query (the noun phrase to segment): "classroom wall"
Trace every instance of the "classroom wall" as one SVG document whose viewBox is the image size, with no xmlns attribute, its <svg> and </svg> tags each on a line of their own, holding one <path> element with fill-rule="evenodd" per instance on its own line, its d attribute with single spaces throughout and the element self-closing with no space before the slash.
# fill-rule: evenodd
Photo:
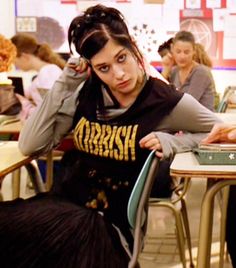
<svg viewBox="0 0 236 268">
<path fill-rule="evenodd" d="M 227 86 L 236 86 L 236 71 L 234 70 L 214 70 L 212 71 L 216 86 L 217 93 L 218 92 L 222 94 L 224 90 Z"/>
<path fill-rule="evenodd" d="M 15 0 L 0 0 L 0 34 L 2 34 L 9 38 L 15 34 Z M 236 85 L 236 71 L 234 70 L 214 70 L 212 71 L 216 84 L 216 86 L 217 92 L 222 93 L 226 87 L 232 85 Z M 32 75 L 34 75 L 34 73 L 19 73 L 18 71 L 12 70 L 12 72 L 10 73 L 16 74 L 23 75 L 24 79 L 24 84 L 27 86 L 29 82 L 30 83 Z"/>
<path fill-rule="evenodd" d="M 13 0 L 0 0 L 0 34 L 1 34 L 9 38 L 15 33 L 15 1 Z"/>
</svg>

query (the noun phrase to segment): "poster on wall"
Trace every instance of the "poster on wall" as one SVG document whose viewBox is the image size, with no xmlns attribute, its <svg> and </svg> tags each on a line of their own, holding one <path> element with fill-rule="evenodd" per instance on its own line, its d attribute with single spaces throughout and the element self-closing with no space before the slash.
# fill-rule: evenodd
<svg viewBox="0 0 236 268">
<path fill-rule="evenodd" d="M 186 0 L 186 8 L 195 9 L 200 9 L 201 7 L 201 0 Z"/>
<path fill-rule="evenodd" d="M 16 0 L 16 32 L 30 32 L 25 28 L 27 24 L 22 24 L 27 22 L 27 18 L 31 18 L 34 17 L 35 21 L 35 26 L 33 31 L 31 28 L 30 34 L 34 35 L 40 43 L 48 43 L 55 51 L 62 52 L 69 52 L 69 49 L 67 39 L 67 33 L 69 25 L 72 19 L 78 14 L 76 7 L 76 0 L 73 5 L 72 1 L 63 2 L 47 0 L 37 1 L 39 0 Z"/>
<path fill-rule="evenodd" d="M 224 39 L 223 54 L 223 58 L 226 59 L 236 59 L 236 48 L 235 50 L 236 42 L 236 15 L 228 15 L 227 17 L 226 15 L 225 24 Z"/>
<path fill-rule="evenodd" d="M 214 69 L 227 69 L 234 70 L 236 67 L 236 53 L 234 53 L 235 49 L 232 47 L 235 47 L 236 43 L 235 33 L 234 32 L 236 28 L 234 18 L 228 19 L 228 22 L 226 21 L 231 12 L 235 7 L 236 1 L 226 0 L 211 0 L 207 1 L 201 1 L 202 5 L 201 9 L 187 9 L 181 10 L 180 27 L 182 29 L 190 31 L 194 34 L 196 41 L 204 45 L 207 52 L 210 56 L 213 62 Z"/>
<path fill-rule="evenodd" d="M 212 20 L 210 19 L 186 18 L 188 19 L 182 19 L 180 25 L 180 29 L 182 30 L 191 31 L 193 34 L 197 43 L 201 43 L 204 47 L 205 49 L 212 58 L 216 58 L 216 35 L 213 30 L 213 27 Z"/>
<path fill-rule="evenodd" d="M 144 54 L 148 61 L 154 61 L 159 59 L 159 54 L 158 56 L 157 50 L 159 45 L 162 41 L 160 36 L 163 36 L 163 29 L 161 28 L 162 22 L 162 11 L 159 5 L 153 4 L 151 10 L 149 7 L 151 6 L 142 6 L 142 19 L 139 15 L 138 7 L 133 7 L 133 14 L 128 14 L 125 12 L 123 12 L 128 19 L 129 17 L 128 24 L 130 32 L 136 41 L 143 54 Z"/>
<path fill-rule="evenodd" d="M 30 16 L 24 17 L 19 17 L 19 15 L 16 19 L 16 31 L 19 32 L 33 32 L 33 33 L 37 31 L 37 18 L 35 17 L 28 17 Z"/>
<path fill-rule="evenodd" d="M 221 8 L 221 0 L 206 0 L 206 7 L 209 8 Z"/>
</svg>

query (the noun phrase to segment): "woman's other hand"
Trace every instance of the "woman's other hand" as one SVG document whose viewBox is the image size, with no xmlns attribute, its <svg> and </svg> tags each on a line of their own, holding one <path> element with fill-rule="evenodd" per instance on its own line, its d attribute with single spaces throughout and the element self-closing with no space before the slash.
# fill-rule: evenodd
<svg viewBox="0 0 236 268">
<path fill-rule="evenodd" d="M 164 154 L 162 152 L 162 147 L 158 138 L 155 134 L 156 133 L 152 132 L 151 133 L 142 138 L 139 143 L 141 148 L 145 148 L 151 150 L 155 150 L 156 152 L 156 156 L 160 158 L 163 158 Z"/>
<path fill-rule="evenodd" d="M 90 69 L 87 61 L 84 59 L 80 57 L 81 58 L 75 59 L 77 58 L 71 58 L 67 63 L 67 67 L 70 68 L 79 73 L 90 72 Z"/>
</svg>

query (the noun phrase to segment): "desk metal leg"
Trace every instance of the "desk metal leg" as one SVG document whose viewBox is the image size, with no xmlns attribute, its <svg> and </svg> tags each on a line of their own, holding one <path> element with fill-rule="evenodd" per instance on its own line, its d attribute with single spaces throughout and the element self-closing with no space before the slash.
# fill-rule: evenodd
<svg viewBox="0 0 236 268">
<path fill-rule="evenodd" d="M 19 168 L 17 169 L 16 170 L 12 172 L 12 198 L 14 199 L 19 198 L 20 194 L 20 185 L 21 179 L 20 177 L 21 169 Z"/>
<path fill-rule="evenodd" d="M 226 228 L 227 210 L 229 194 L 229 186 L 225 187 L 224 187 L 222 195 L 221 206 L 221 218 L 220 235 L 220 249 L 219 264 L 219 268 L 223 268 L 224 264 L 225 250 L 225 244 Z"/>
<path fill-rule="evenodd" d="M 232 180 L 229 179 L 225 180 L 221 180 L 217 181 L 208 189 L 203 198 L 201 209 L 201 216 L 199 234 L 198 256 L 197 257 L 197 268 L 210 268 L 211 243 L 212 239 L 212 230 L 213 216 L 213 212 L 214 198 L 217 192 L 222 188 L 229 185 L 236 185 L 236 180 Z"/>
<path fill-rule="evenodd" d="M 52 185 L 53 181 L 53 151 L 51 150 L 52 151 L 48 152 L 46 163 L 47 163 L 46 178 L 46 190 L 49 191 Z"/>
<path fill-rule="evenodd" d="M 27 170 L 30 177 L 31 181 L 32 182 L 36 193 L 41 193 L 46 191 L 46 189 L 41 175 L 37 164 L 36 160 L 32 160 L 29 164 L 25 165 L 25 167 Z"/>
</svg>

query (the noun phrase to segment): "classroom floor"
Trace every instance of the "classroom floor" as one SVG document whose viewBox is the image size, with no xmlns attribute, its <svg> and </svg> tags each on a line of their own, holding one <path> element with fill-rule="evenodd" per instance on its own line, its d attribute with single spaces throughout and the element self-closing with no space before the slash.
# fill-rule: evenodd
<svg viewBox="0 0 236 268">
<path fill-rule="evenodd" d="M 140 256 L 140 262 L 141 268 L 182 268 L 182 265 L 180 261 L 175 237 L 174 230 L 174 221 L 170 211 L 164 208 L 150 208 L 147 235 L 145 241 L 145 246 L 143 252 Z M 192 240 L 194 261 L 196 262 L 198 229 L 200 212 L 200 203 L 205 187 L 204 181 L 200 179 L 193 179 L 187 196 L 187 201 L 190 224 Z M 212 251 L 211 268 L 215 268 L 218 267 L 219 234 L 220 218 L 219 207 L 216 200 L 215 205 Z M 11 177 L 9 174 L 3 181 L 2 191 L 4 200 L 11 200 Z M 33 190 L 26 186 L 26 173 L 23 167 L 22 170 L 21 193 L 22 197 L 26 198 L 34 194 Z M 232 266 L 226 259 L 224 266 L 224 268 L 232 268 Z M 188 252 L 186 249 L 186 257 L 188 261 Z"/>
</svg>

